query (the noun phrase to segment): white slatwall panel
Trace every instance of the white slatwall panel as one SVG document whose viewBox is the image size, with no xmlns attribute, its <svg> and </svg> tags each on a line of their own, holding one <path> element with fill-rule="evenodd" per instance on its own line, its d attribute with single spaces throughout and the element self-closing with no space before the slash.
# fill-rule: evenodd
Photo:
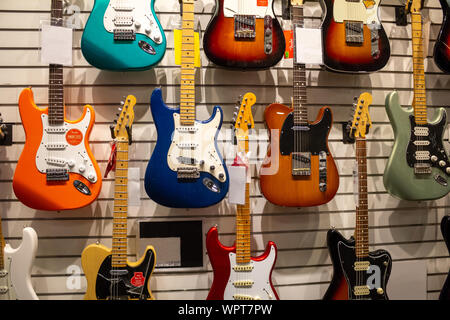
<svg viewBox="0 0 450 320">
<path fill-rule="evenodd" d="M 384 96 L 394 89 L 398 90 L 402 105 L 410 105 L 412 100 L 412 69 L 410 27 L 395 26 L 395 0 L 384 0 L 381 9 L 382 22 L 391 40 L 392 56 L 387 66 L 379 72 L 367 75 L 344 75 L 327 72 L 316 66 L 308 66 L 308 96 L 311 120 L 315 117 L 319 108 L 325 104 L 333 107 L 335 123 L 330 136 L 330 147 L 339 167 L 341 179 L 340 188 L 335 198 L 327 204 L 316 208 L 281 208 L 268 203 L 260 193 L 257 172 L 268 142 L 263 119 L 264 106 L 276 101 L 289 104 L 291 95 L 292 61 L 284 60 L 270 70 L 255 72 L 228 71 L 210 65 L 202 50 L 201 55 L 203 67 L 197 71 L 198 118 L 208 118 L 214 104 L 223 106 L 226 129 L 231 123 L 234 104 L 239 95 L 251 90 L 258 96 L 254 111 L 259 147 L 253 142 L 255 164 L 252 168 L 251 204 L 253 209 L 253 247 L 257 253 L 262 252 L 268 240 L 274 240 L 280 249 L 273 280 L 281 299 L 320 299 L 328 286 L 332 273 L 326 245 L 326 232 L 332 224 L 349 237 L 354 227 L 354 210 L 352 176 L 354 157 L 353 146 L 343 145 L 340 122 L 348 120 L 352 99 L 363 91 L 370 91 L 374 97 L 371 114 L 374 125 L 368 139 L 369 200 L 372 249 L 386 248 L 396 261 L 426 259 L 428 272 L 427 287 L 428 299 L 436 299 L 449 268 L 450 260 L 439 229 L 441 217 L 450 211 L 449 197 L 434 201 L 417 203 L 396 200 L 385 191 L 382 180 L 383 171 L 393 143 L 393 133 L 384 109 Z M 14 145 L 0 148 L 0 207 L 6 240 L 18 246 L 23 226 L 32 226 L 38 233 L 40 241 L 36 260 L 32 272 L 32 280 L 40 299 L 81 299 L 87 285 L 82 276 L 80 289 L 68 289 L 67 284 L 71 272 L 66 268 L 71 265 L 80 266 L 80 254 L 85 246 L 98 240 L 110 247 L 113 178 L 105 179 L 98 201 L 86 208 L 62 213 L 37 212 L 24 206 L 16 199 L 11 186 L 13 173 L 25 140 L 17 105 L 18 94 L 24 87 L 33 86 L 36 102 L 44 107 L 47 101 L 48 67 L 41 65 L 39 54 L 39 22 L 49 18 L 50 0 L 1 0 L 0 5 L 0 111 L 7 122 L 14 123 Z M 153 69 L 142 72 L 116 73 L 97 70 L 85 61 L 80 50 L 81 29 L 74 32 L 74 67 L 65 69 L 67 115 L 73 119 L 80 116 L 83 104 L 92 104 L 96 112 L 96 122 L 91 137 L 91 146 L 103 173 L 109 154 L 109 125 L 115 117 L 116 108 L 123 95 L 133 94 L 137 97 L 132 166 L 140 167 L 142 179 L 141 196 L 142 207 L 130 207 L 129 239 L 130 259 L 135 259 L 136 219 L 141 218 L 157 218 L 171 220 L 186 218 L 204 219 L 205 230 L 218 223 L 224 244 L 232 245 L 234 228 L 234 208 L 225 201 L 213 207 L 198 210 L 170 209 L 157 205 L 146 196 L 143 186 L 143 175 L 156 139 L 156 133 L 148 106 L 151 91 L 157 86 L 162 86 L 166 103 L 174 107 L 178 101 L 179 67 L 174 64 L 172 22 L 179 18 L 179 5 L 177 0 L 157 1 L 155 7 L 168 39 L 168 49 L 161 63 Z M 212 280 L 211 268 L 208 262 L 204 271 L 169 273 L 155 271 L 150 286 L 157 299 L 205 299 Z M 432 51 L 440 26 L 442 15 L 438 0 L 429 0 L 425 12 L 431 18 L 431 32 L 426 66 L 429 110 L 449 104 L 450 76 L 442 74 L 433 62 Z M 197 1 L 196 12 L 204 31 L 214 6 L 214 0 Z M 320 25 L 321 12 L 318 2 L 309 2 L 305 11 L 310 25 Z M 233 148 L 230 143 L 230 132 L 223 129 L 219 138 L 221 150 L 228 159 L 233 158 Z M 71 3 L 80 6 L 83 26 L 95 0 L 72 0 Z M 445 147 L 449 149 L 448 132 L 445 136 Z M 276 13 L 281 14 L 280 5 L 277 0 Z"/>
</svg>

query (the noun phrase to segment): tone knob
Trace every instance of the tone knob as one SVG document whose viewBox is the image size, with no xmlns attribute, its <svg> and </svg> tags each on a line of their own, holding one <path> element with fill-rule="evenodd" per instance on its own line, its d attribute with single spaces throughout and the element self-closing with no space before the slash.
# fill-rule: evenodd
<svg viewBox="0 0 450 320">
<path fill-rule="evenodd" d="M 381 288 L 377 288 L 377 293 L 380 295 L 382 295 L 384 292 L 385 291 Z"/>
<path fill-rule="evenodd" d="M 265 34 L 266 36 L 270 36 L 272 33 L 273 32 L 269 29 L 266 29 Z"/>
<path fill-rule="evenodd" d="M 150 34 L 151 33 L 151 29 L 149 28 L 145 28 L 145 33 Z"/>
<path fill-rule="evenodd" d="M 135 26 L 138 30 L 141 26 L 141 23 L 138 21 L 135 22 Z"/>
<path fill-rule="evenodd" d="M 450 167 L 447 167 L 446 169 L 446 173 L 450 175 Z"/>
<path fill-rule="evenodd" d="M 219 174 L 219 179 L 222 180 L 224 179 L 224 174 L 222 173 Z"/>
<path fill-rule="evenodd" d="M 155 35 L 154 37 L 154 41 L 158 43 L 160 40 L 160 36 L 159 35 Z"/>
<path fill-rule="evenodd" d="M 272 46 L 270 45 L 272 44 L 266 44 L 266 50 L 269 51 L 270 51 Z"/>
<path fill-rule="evenodd" d="M 68 162 L 68 166 L 71 167 L 72 167 L 76 164 L 75 163 L 73 160 L 69 160 Z"/>
<path fill-rule="evenodd" d="M 439 163 L 440 166 L 443 167 L 447 164 L 446 163 L 444 160 L 440 160 Z"/>
<path fill-rule="evenodd" d="M 81 172 L 81 173 L 85 171 L 85 167 L 86 166 L 83 165 L 79 166 L 79 172 Z"/>
<path fill-rule="evenodd" d="M 210 168 L 211 171 L 215 170 L 215 166 L 213 165 L 211 165 Z"/>
<path fill-rule="evenodd" d="M 434 162 L 436 162 L 438 160 L 437 156 L 433 155 L 431 157 L 431 161 Z"/>
<path fill-rule="evenodd" d="M 88 176 L 88 179 L 92 181 L 95 180 L 95 175 L 92 173 L 91 172 Z"/>
</svg>

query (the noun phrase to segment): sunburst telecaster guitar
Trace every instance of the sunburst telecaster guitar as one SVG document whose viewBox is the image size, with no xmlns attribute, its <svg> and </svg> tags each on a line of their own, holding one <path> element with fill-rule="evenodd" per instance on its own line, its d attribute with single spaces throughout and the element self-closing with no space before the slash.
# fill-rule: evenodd
<svg viewBox="0 0 450 320">
<path fill-rule="evenodd" d="M 154 299 L 150 290 L 150 278 L 155 266 L 156 260 L 155 249 L 151 246 L 147 246 L 144 254 L 137 262 L 128 262 L 127 257 L 127 224 L 128 202 L 128 153 L 131 136 L 131 128 L 134 118 L 133 108 L 136 102 L 135 96 L 128 95 L 112 133 L 116 141 L 116 154 L 113 218 L 112 250 L 101 244 L 91 244 L 82 251 L 81 262 L 87 281 L 86 300 L 95 300 L 99 299 L 118 300 L 136 299 L 143 300 Z"/>
<path fill-rule="evenodd" d="M 102 181 L 98 165 L 89 147 L 89 136 L 94 123 L 94 109 L 90 105 L 85 106 L 81 118 L 75 122 L 65 119 L 63 76 L 63 65 L 50 64 L 49 71 L 48 108 L 42 109 L 36 106 L 31 88 L 24 89 L 21 93 L 19 99 L 19 110 L 26 137 L 25 144 L 14 173 L 13 182 L 14 193 L 20 201 L 29 207 L 40 210 L 63 210 L 80 208 L 90 204 L 96 199 L 101 189 Z M 62 1 L 52 0 L 51 24 L 57 26 L 62 25 Z"/>
<path fill-rule="evenodd" d="M 251 210 L 249 196 L 250 185 L 247 181 L 245 189 L 245 204 L 237 205 L 236 216 L 236 240 L 234 246 L 228 247 L 221 244 L 218 238 L 218 227 L 212 227 L 207 234 L 206 243 L 208 255 L 214 272 L 214 279 L 207 300 L 269 300 L 278 299 L 278 295 L 272 283 L 271 276 L 276 261 L 277 253 L 276 245 L 272 241 L 268 242 L 265 252 L 260 257 L 251 257 Z M 251 107 L 257 99 L 253 93 L 244 94 L 236 119 L 235 126 L 235 134 L 238 153 L 234 165 L 247 166 L 247 171 L 249 165 L 246 159 L 249 148 L 249 129 L 255 127 L 251 111 Z"/>
<path fill-rule="evenodd" d="M 326 203 L 332 199 L 336 193 L 339 185 L 339 177 L 336 165 L 328 147 L 328 136 L 332 126 L 332 110 L 328 107 L 322 107 L 314 123 L 309 122 L 308 118 L 305 65 L 296 62 L 296 49 L 297 44 L 294 37 L 293 95 L 293 109 L 277 103 L 272 104 L 265 109 L 264 117 L 270 134 L 271 144 L 260 170 L 260 189 L 266 199 L 275 204 L 283 206 L 299 207 L 314 206 Z M 291 0 L 291 17 L 294 28 L 303 26 L 303 0 Z"/>
<path fill-rule="evenodd" d="M 357 199 L 355 236 L 348 239 L 344 238 L 340 232 L 333 228 L 327 232 L 327 244 L 333 267 L 333 276 L 329 287 L 324 296 L 325 300 L 387 300 L 388 296 L 386 290 L 387 282 L 389 278 L 392 266 L 392 258 L 386 250 L 377 250 L 369 253 L 369 231 L 368 200 L 366 143 L 365 136 L 371 126 L 370 116 L 368 108 L 372 101 L 372 96 L 368 93 L 361 94 L 355 107 L 353 119 L 349 125 L 350 135 L 356 140 L 357 186 Z"/>
<path fill-rule="evenodd" d="M 387 191 L 394 196 L 403 200 L 431 200 L 440 198 L 448 194 L 450 190 L 450 161 L 443 144 L 443 136 L 446 126 L 446 113 L 445 108 L 437 108 L 432 121 L 428 123 L 423 48 L 422 29 L 421 0 L 409 0 L 405 9 L 411 13 L 413 65 L 413 73 L 414 93 L 412 108 L 402 108 L 399 102 L 398 92 L 394 91 L 388 94 L 385 101 L 386 111 L 394 131 L 394 144 L 384 172 L 383 181 Z"/>
</svg>

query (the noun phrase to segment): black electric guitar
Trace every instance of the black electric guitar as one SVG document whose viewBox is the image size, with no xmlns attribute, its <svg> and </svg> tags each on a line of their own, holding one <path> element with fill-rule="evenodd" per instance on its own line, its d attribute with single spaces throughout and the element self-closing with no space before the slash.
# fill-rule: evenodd
<svg viewBox="0 0 450 320">
<path fill-rule="evenodd" d="M 355 236 L 347 240 L 334 228 L 329 230 L 327 234 L 327 243 L 333 266 L 333 277 L 330 285 L 323 299 L 330 300 L 388 300 L 386 285 L 391 272 L 392 260 L 390 254 L 384 250 L 377 250 L 373 252 L 369 252 L 367 177 L 366 141 L 365 136 L 371 124 L 368 107 L 372 100 L 372 96 L 368 93 L 363 93 L 359 97 L 350 127 L 350 135 L 356 139 L 356 154 L 358 182 L 358 205 L 356 209 L 356 221 Z"/>
<path fill-rule="evenodd" d="M 449 251 L 450 253 L 450 216 L 448 215 L 444 216 L 441 222 L 441 231 L 446 244 Z M 450 300 L 450 270 L 449 273 L 442 289 L 439 298 L 439 300 Z"/>
</svg>

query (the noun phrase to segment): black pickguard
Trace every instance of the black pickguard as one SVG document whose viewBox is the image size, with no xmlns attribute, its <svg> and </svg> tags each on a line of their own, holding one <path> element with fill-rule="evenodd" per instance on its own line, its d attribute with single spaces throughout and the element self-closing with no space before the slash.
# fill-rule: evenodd
<svg viewBox="0 0 450 320">
<path fill-rule="evenodd" d="M 444 173 L 443 177 L 450 176 L 445 172 L 445 168 L 449 166 L 449 160 L 443 146 L 442 139 L 443 131 L 446 125 L 446 115 L 444 112 L 444 115 L 439 123 L 433 125 L 429 124 L 425 125 L 417 125 L 415 122 L 415 118 L 412 114 L 410 117 L 411 133 L 410 140 L 408 144 L 406 155 L 407 162 L 410 167 L 414 167 L 414 163 L 416 163 L 415 155 L 415 151 L 419 149 L 425 151 L 430 151 L 430 156 L 434 155 L 438 158 L 437 161 L 433 162 L 431 160 L 427 161 L 430 165 L 439 169 Z M 430 142 L 429 146 L 420 146 L 413 145 L 415 141 L 421 138 L 414 135 L 414 127 L 420 127 L 427 127 L 429 130 L 429 135 L 427 138 Z M 446 162 L 446 166 L 442 167 L 438 163 L 442 160 Z M 418 161 L 423 163 L 424 161 Z"/>
<path fill-rule="evenodd" d="M 390 275 L 392 264 L 392 259 L 389 253 L 384 250 L 377 250 L 368 254 L 370 255 L 362 260 L 370 261 L 370 265 L 379 267 L 380 273 L 380 287 L 372 287 L 368 296 L 356 296 L 354 292 L 354 287 L 368 284 L 369 277 L 370 277 L 374 274 L 366 271 L 354 271 L 354 265 L 357 259 L 354 245 L 350 246 L 347 243 L 341 242 L 337 243 L 338 249 L 341 267 L 349 288 L 349 299 L 352 300 L 388 300 L 386 289 L 387 282 Z M 383 292 L 381 294 L 377 292 L 377 288 L 382 288 Z"/>
<path fill-rule="evenodd" d="M 304 126 L 309 128 L 309 130 L 305 131 L 294 130 L 294 116 L 292 112 L 287 116 L 283 124 L 280 136 L 280 153 L 283 155 L 289 155 L 293 152 L 311 152 L 312 155 L 318 155 L 320 151 L 325 151 L 329 155 L 329 151 L 327 147 L 327 139 L 332 123 L 332 114 L 330 108 L 325 108 L 322 118 L 316 124 L 308 124 Z"/>
<path fill-rule="evenodd" d="M 450 254 L 450 216 L 446 215 L 448 216 L 444 216 L 441 222 L 441 229 L 442 235 L 444 239 Z M 440 293 L 439 300 L 446 300 L 450 301 L 450 269 L 449 272 L 445 282 L 442 289 Z"/>
<path fill-rule="evenodd" d="M 115 278 L 117 279 L 113 281 L 111 274 L 112 267 L 111 265 L 112 255 L 107 256 L 103 262 L 98 272 L 96 283 L 96 293 L 97 299 L 121 300 L 134 299 L 145 300 L 151 298 L 148 288 L 148 282 L 154 267 L 155 262 L 155 258 L 152 250 L 147 250 L 143 262 L 134 268 L 127 265 L 126 267 L 120 269 L 128 272 Z"/>
</svg>

